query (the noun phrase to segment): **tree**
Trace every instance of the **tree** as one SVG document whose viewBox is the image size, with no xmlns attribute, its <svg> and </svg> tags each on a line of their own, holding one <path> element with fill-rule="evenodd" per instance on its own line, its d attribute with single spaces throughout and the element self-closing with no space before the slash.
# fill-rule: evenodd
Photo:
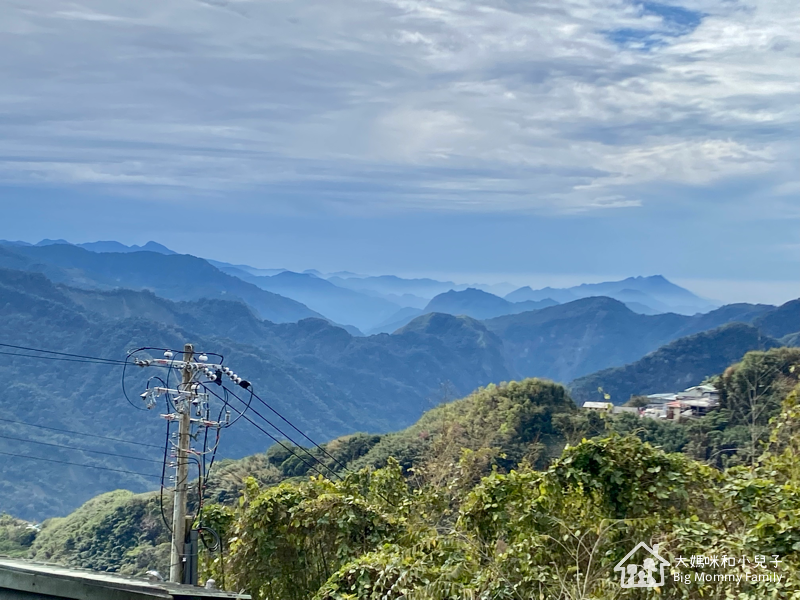
<svg viewBox="0 0 800 600">
<path fill-rule="evenodd" d="M 728 368 L 720 379 L 721 407 L 728 410 L 731 416 L 731 425 L 744 427 L 747 433 L 746 458 L 752 470 L 755 466 L 759 452 L 759 444 L 767 439 L 769 430 L 768 421 L 780 408 L 781 401 L 797 381 L 797 374 L 794 367 L 800 364 L 800 348 L 779 348 L 763 352 L 748 352 L 741 362 Z"/>
</svg>

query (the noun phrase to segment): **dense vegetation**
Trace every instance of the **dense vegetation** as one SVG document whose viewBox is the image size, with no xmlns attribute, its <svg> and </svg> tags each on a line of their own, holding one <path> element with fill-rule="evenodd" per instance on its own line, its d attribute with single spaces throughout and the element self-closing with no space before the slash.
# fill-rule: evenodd
<svg viewBox="0 0 800 600">
<path fill-rule="evenodd" d="M 764 453 L 748 468 L 738 467 L 720 471 L 680 454 L 669 454 L 634 436 L 608 435 L 569 446 L 547 470 L 535 470 L 525 460 L 506 472 L 495 463 L 483 478 L 487 465 L 468 450 L 450 467 L 444 479 L 422 468 L 409 478 L 395 461 L 376 471 L 364 469 L 336 482 L 318 478 L 263 489 L 251 480 L 238 506 L 213 509 L 213 521 L 226 543 L 224 555 L 207 555 L 206 572 L 234 589 L 245 588 L 256 598 L 337 600 L 352 599 L 440 599 L 487 598 L 609 599 L 620 597 L 619 580 L 612 568 L 637 542 L 660 543 L 661 555 L 672 564 L 665 586 L 652 590 L 630 590 L 624 598 L 800 598 L 800 469 L 800 413 L 797 389 L 785 398 Z M 705 570 L 678 561 L 694 555 L 747 558 L 746 564 L 728 568 L 728 572 L 753 578 L 770 570 L 782 580 L 697 581 L 692 576 Z M 780 561 L 768 567 L 758 566 L 757 555 Z M 674 581 L 673 573 L 692 579 Z"/>
<path fill-rule="evenodd" d="M 34 525 L 13 517 L 7 514 L 0 513 L 0 555 L 5 555 L 13 557 L 23 557 L 28 554 L 30 548 L 37 535 L 37 530 Z"/>
<path fill-rule="evenodd" d="M 230 589 L 245 589 L 256 598 L 281 600 L 528 598 L 609 600 L 622 596 L 613 567 L 637 542 L 658 543 L 673 572 L 688 576 L 703 569 L 678 566 L 678 558 L 695 555 L 749 557 L 749 564 L 728 569 L 741 575 L 765 573 L 753 560 L 758 555 L 781 560 L 767 569 L 782 576 L 781 581 L 678 582 L 672 578 L 659 590 L 629 590 L 625 598 L 800 598 L 800 383 L 800 350 L 783 348 L 749 353 L 713 380 L 723 395 L 722 407 L 707 417 L 685 424 L 639 419 L 629 414 L 604 416 L 577 410 L 562 386 L 536 379 L 485 387 L 465 398 L 430 409 L 416 425 L 394 434 L 346 436 L 325 445 L 332 469 L 338 460 L 347 466 L 329 479 L 316 475 L 280 447 L 241 461 L 226 461 L 211 482 L 202 522 L 222 535 L 222 552 L 203 552 L 203 571 Z M 69 517 L 46 522 L 31 549 L 32 557 L 131 573 L 165 566 L 167 546 L 156 495 L 115 492 L 96 498 Z M 722 454 L 719 444 L 738 444 Z"/>
</svg>

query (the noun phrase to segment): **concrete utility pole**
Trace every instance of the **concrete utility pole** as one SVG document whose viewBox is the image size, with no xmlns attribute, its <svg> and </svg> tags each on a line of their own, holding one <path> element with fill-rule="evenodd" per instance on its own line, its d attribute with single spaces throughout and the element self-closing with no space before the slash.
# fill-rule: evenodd
<svg viewBox="0 0 800 600">
<path fill-rule="evenodd" d="M 179 413 L 179 420 L 178 443 L 176 461 L 177 466 L 173 502 L 173 524 L 169 582 L 182 583 L 183 578 L 184 548 L 186 533 L 186 518 L 188 487 L 188 453 L 190 445 L 190 438 L 192 398 L 196 391 L 192 388 L 193 376 L 191 365 L 194 355 L 193 345 L 188 343 L 184 345 L 183 360 L 185 364 L 182 370 L 182 382 L 179 388 L 182 394 L 176 408 Z"/>
<path fill-rule="evenodd" d="M 165 397 L 167 412 L 161 416 L 171 423 L 177 421 L 179 426 L 177 444 L 173 444 L 175 449 L 176 467 L 174 486 L 169 582 L 197 584 L 197 532 L 191 532 L 194 520 L 191 516 L 187 517 L 189 465 L 190 454 L 202 456 L 216 449 L 209 450 L 205 442 L 203 449 L 199 453 L 191 448 L 192 441 L 202 431 L 217 430 L 215 437 L 219 440 L 219 431 L 228 425 L 210 419 L 208 384 L 216 382 L 220 386 L 222 377 L 226 375 L 239 385 L 242 380 L 232 370 L 221 363 L 222 356 L 215 354 L 221 362 L 209 363 L 207 354 L 200 352 L 196 353 L 193 344 L 186 343 L 180 361 L 174 356 L 181 351 L 164 350 L 164 358 L 145 358 L 133 357 L 133 364 L 142 367 L 155 367 L 169 369 L 165 382 L 159 378 L 149 378 L 146 390 L 140 396 L 149 410 L 157 407 L 159 398 Z M 168 388 L 169 374 L 173 369 L 181 372 L 181 382 L 174 388 Z M 203 481 L 207 474 L 199 473 L 198 488 L 202 497 Z M 211 393 L 223 403 L 221 410 L 227 408 L 227 403 L 219 394 Z M 149 382 L 156 379 L 164 386 L 151 387 Z M 150 348 L 142 348 L 131 353 L 143 351 Z M 171 438 L 165 442 L 171 444 Z"/>
</svg>

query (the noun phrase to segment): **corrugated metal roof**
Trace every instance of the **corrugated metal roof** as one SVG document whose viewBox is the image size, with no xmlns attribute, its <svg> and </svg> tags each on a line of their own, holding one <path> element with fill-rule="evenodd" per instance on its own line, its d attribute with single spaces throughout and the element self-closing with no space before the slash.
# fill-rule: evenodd
<svg viewBox="0 0 800 600">
<path fill-rule="evenodd" d="M 589 401 L 585 401 L 582 408 L 599 409 L 606 410 L 610 409 L 614 404 L 607 402 Z"/>
<path fill-rule="evenodd" d="M 4 590 L 16 592 L 15 597 L 36 599 L 35 598 L 51 597 L 68 600 L 151 600 L 155 599 L 172 600 L 232 599 L 249 599 L 250 596 L 217 590 L 120 576 L 116 574 L 69 568 L 59 565 L 27 561 L 0 557 L 0 598 Z"/>
</svg>

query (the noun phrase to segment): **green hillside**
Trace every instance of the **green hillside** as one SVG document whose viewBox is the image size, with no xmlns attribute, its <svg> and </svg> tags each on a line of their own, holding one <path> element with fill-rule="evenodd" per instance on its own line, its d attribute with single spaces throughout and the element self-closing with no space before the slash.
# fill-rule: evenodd
<svg viewBox="0 0 800 600">
<path fill-rule="evenodd" d="M 620 404 L 627 402 L 630 396 L 679 391 L 700 383 L 710 376 L 720 373 L 730 364 L 737 361 L 751 350 L 763 350 L 780 346 L 780 342 L 762 334 L 754 327 L 739 323 L 735 323 L 697 334 L 681 338 L 664 346 L 633 363 L 620 367 L 603 370 L 575 380 L 570 384 L 570 391 L 577 402 L 598 399 L 598 387 L 610 395 L 613 402 Z"/>
<path fill-rule="evenodd" d="M 640 428 L 631 435 L 616 435 L 616 418 L 605 424 L 584 422 L 575 443 L 564 448 L 566 430 L 580 425 L 581 416 L 561 385 L 534 379 L 483 388 L 463 399 L 434 408 L 407 430 L 381 436 L 349 435 L 325 447 L 348 466 L 334 478 L 300 477 L 290 456 L 276 451 L 225 464 L 215 477 L 214 495 L 222 503 L 205 505 L 203 523 L 221 534 L 223 552 L 202 551 L 202 578 L 212 577 L 226 589 L 245 590 L 257 599 L 330 600 L 506 598 L 619 599 L 619 580 L 612 567 L 638 542 L 659 543 L 663 557 L 675 565 L 680 555 L 777 556 L 781 561 L 769 567 L 781 580 L 748 578 L 763 571 L 751 561 L 743 570 L 748 579 L 701 582 L 669 581 L 656 592 L 632 591 L 631 599 L 701 600 L 709 597 L 794 599 L 800 586 L 800 471 L 800 417 L 794 359 L 775 351 L 749 353 L 743 362 L 724 371 L 725 405 L 722 410 L 735 411 L 740 384 L 766 365 L 784 365 L 762 381 L 777 402 L 765 415 L 775 415 L 758 458 L 751 466 L 717 470 L 682 454 L 669 454 L 639 438 L 649 434 Z M 134 574 L 153 568 L 165 570 L 168 546 L 157 495 L 117 491 L 95 498 L 67 517 L 46 522 L 28 550 L 31 558 Z M 693 580 L 694 569 L 680 571 Z"/>
<path fill-rule="evenodd" d="M 491 472 L 493 465 L 505 471 L 523 462 L 544 467 L 563 450 L 564 439 L 557 425 L 561 418 L 574 414 L 576 409 L 563 387 L 550 382 L 533 379 L 483 388 L 460 400 L 443 404 L 427 412 L 416 424 L 402 431 L 383 435 L 356 434 L 339 438 L 323 445 L 326 452 L 345 465 L 343 469 L 318 450 L 311 452 L 341 475 L 365 467 L 382 468 L 397 458 L 407 473 L 430 478 L 445 477 L 469 454 L 470 478 L 476 479 Z M 33 558 L 100 570 L 142 573 L 151 568 L 164 568 L 168 553 L 168 538 L 161 514 L 160 494 L 156 491 L 140 494 L 119 490 L 97 496 L 66 517 L 46 520 L 30 551 Z M 245 478 L 252 478 L 263 486 L 271 486 L 287 479 L 301 480 L 309 475 L 317 475 L 291 454 L 275 444 L 268 452 L 236 460 L 224 460 L 207 483 L 207 500 L 234 506 L 244 489 Z M 168 492 L 164 499 L 164 514 L 171 515 L 170 496 Z M 196 488 L 191 484 L 191 504 L 196 507 Z"/>
</svg>

